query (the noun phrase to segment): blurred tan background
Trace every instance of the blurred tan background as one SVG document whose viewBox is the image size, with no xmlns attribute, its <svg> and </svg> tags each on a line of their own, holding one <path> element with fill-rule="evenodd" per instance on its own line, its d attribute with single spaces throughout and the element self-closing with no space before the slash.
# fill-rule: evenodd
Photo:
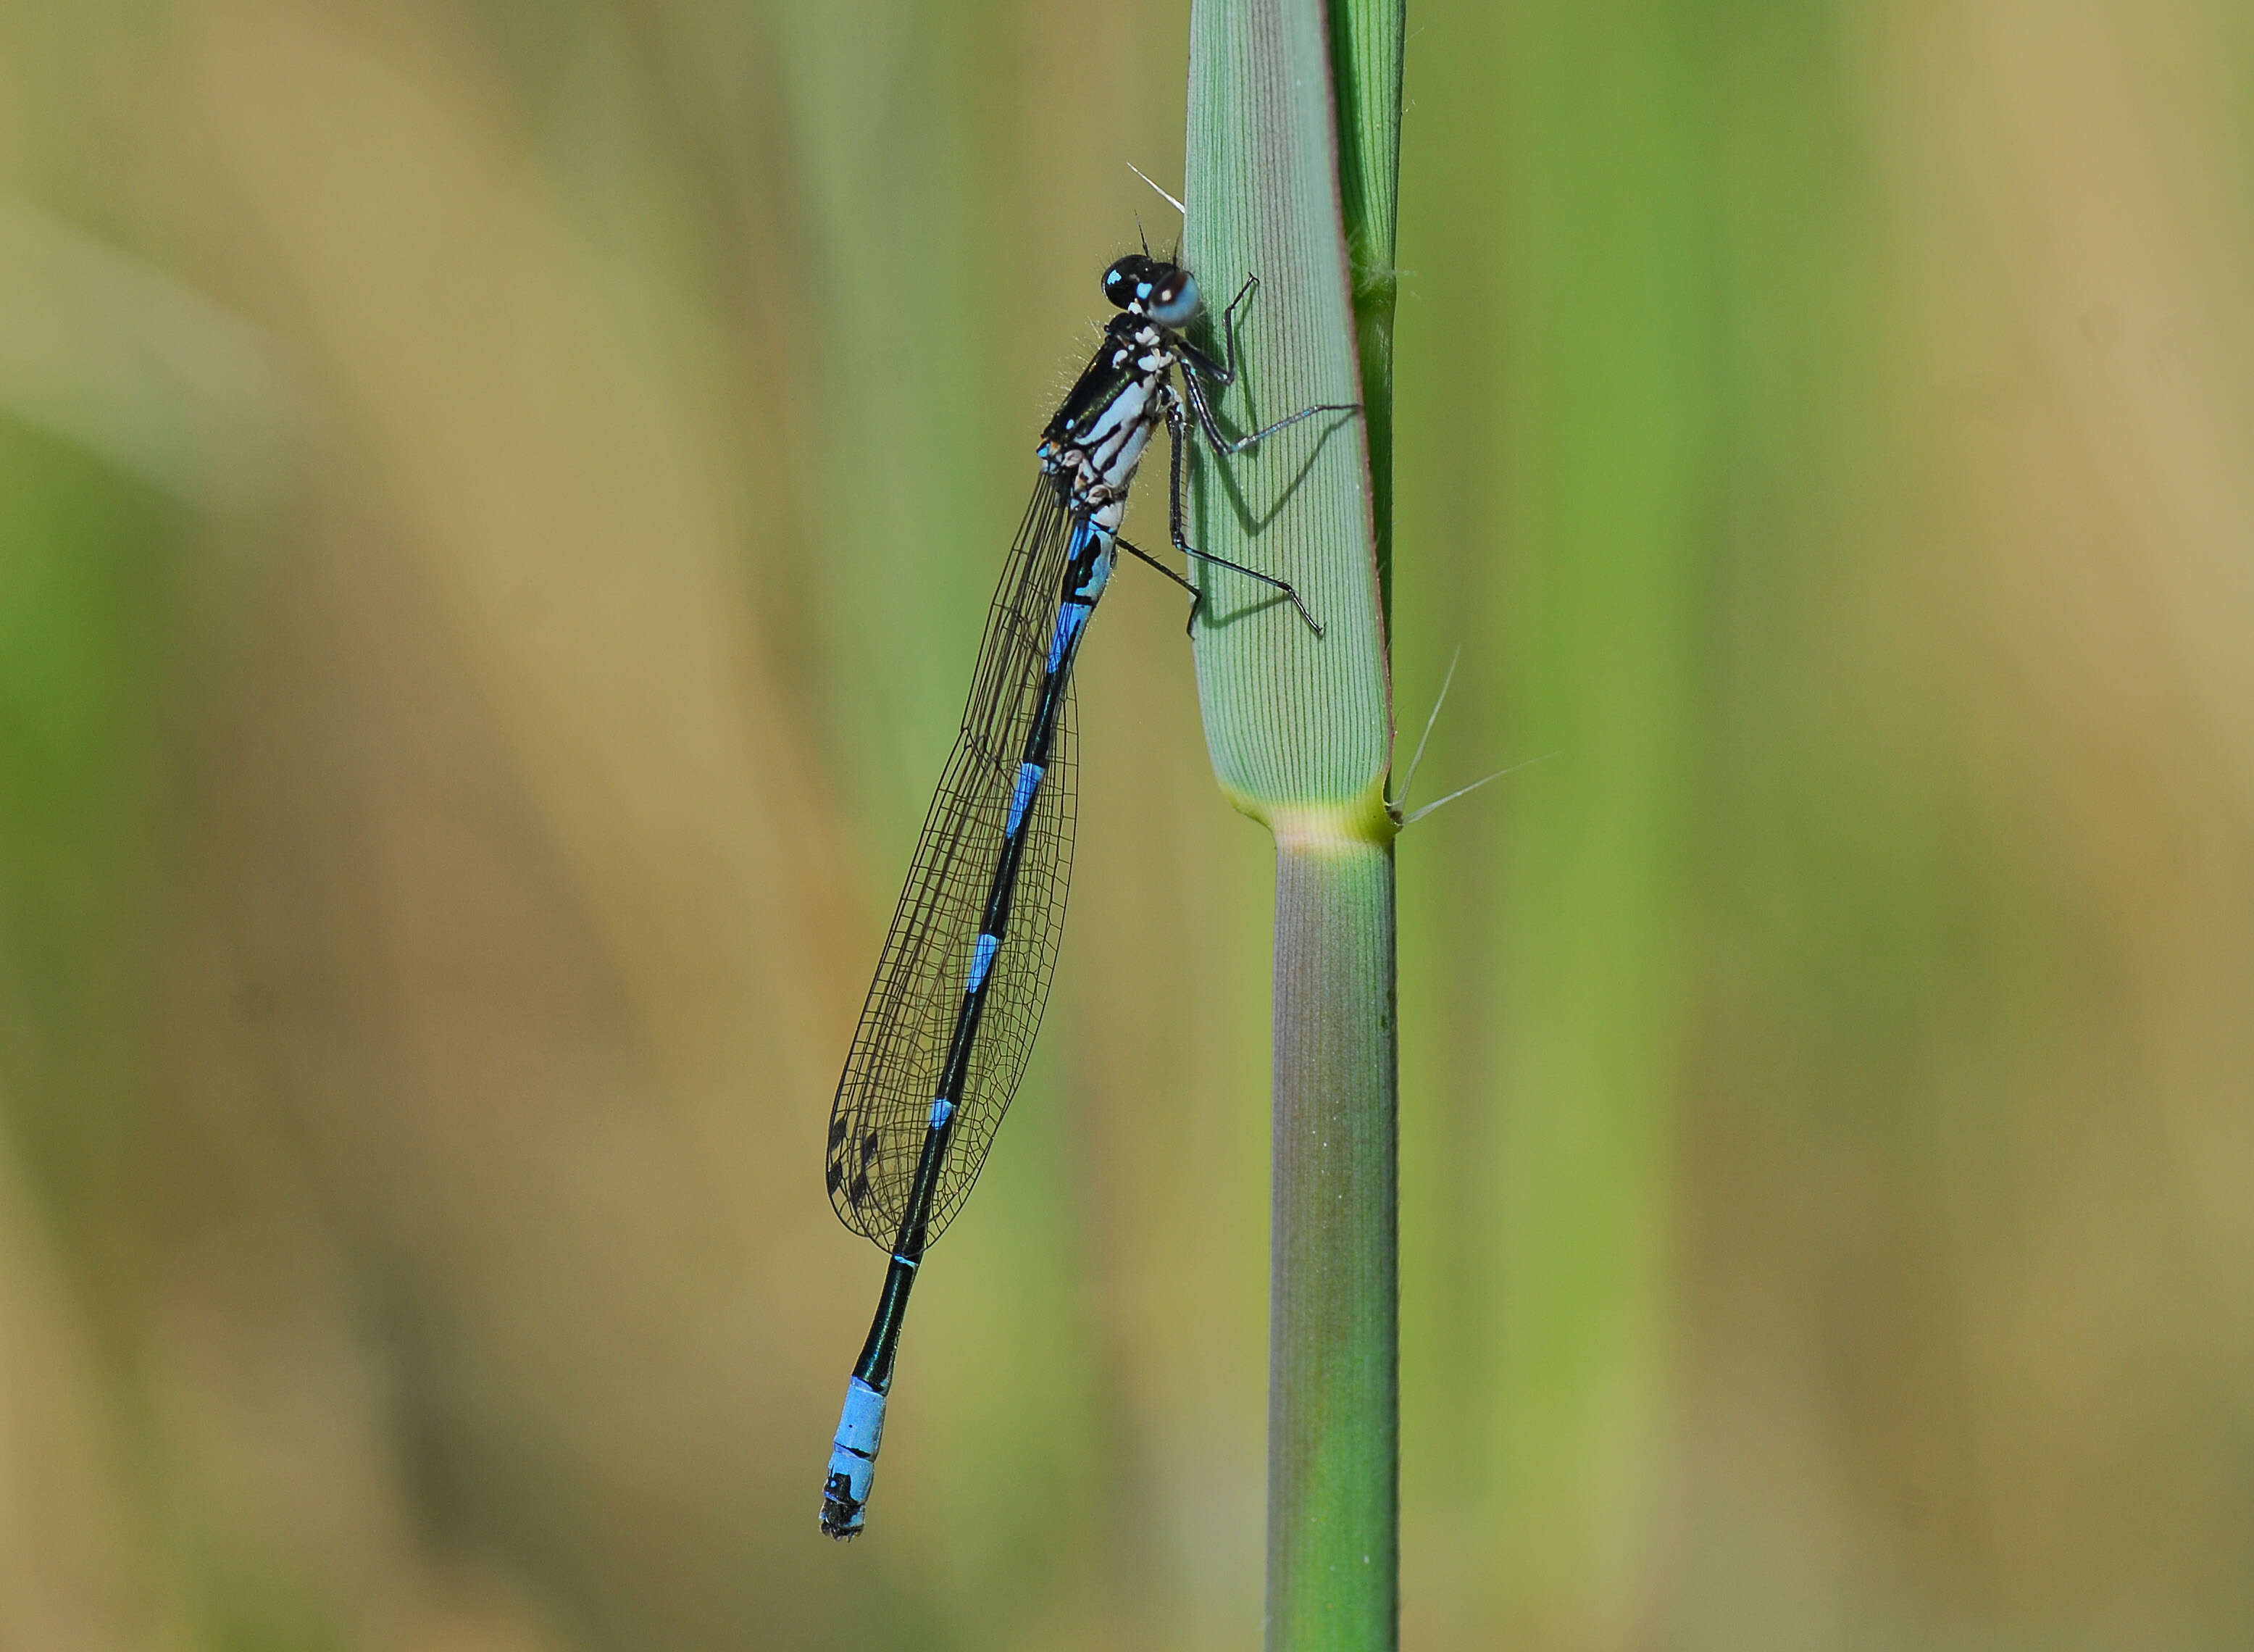
<svg viewBox="0 0 2254 1652">
<path fill-rule="evenodd" d="M 1179 178 L 1186 4 L 374 0 L 8 0 L 0 5 L 0 1648 L 1250 1648 L 1258 1634 L 1265 1295 L 1266 844 L 1212 788 L 1173 590 L 1129 567 L 1082 660 L 1083 796 L 1074 913 L 1035 1074 L 917 1300 L 869 1536 L 847 1549 L 816 1531 L 821 1464 L 880 1270 L 828 1212 L 819 1173 L 827 1102 L 1051 404 L 1088 345 L 1102 265 L 1168 213 L 1125 167 Z M 2254 1632 L 2254 13 L 2222 0 L 1413 1 L 1402 205 L 1396 679 L 1411 736 L 1457 648 L 1463 662 L 1418 792 L 1558 752 L 1418 826 L 1402 849 L 1404 1642 L 1415 1648 L 2227 1648 Z"/>
</svg>

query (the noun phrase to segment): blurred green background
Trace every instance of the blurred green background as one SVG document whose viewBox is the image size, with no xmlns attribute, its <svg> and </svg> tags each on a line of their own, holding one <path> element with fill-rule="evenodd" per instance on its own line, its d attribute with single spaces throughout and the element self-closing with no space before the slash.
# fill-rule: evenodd
<svg viewBox="0 0 2254 1652">
<path fill-rule="evenodd" d="M 917 1300 L 869 1536 L 848 1549 L 816 1531 L 820 1472 L 880 1264 L 831 1219 L 819 1177 L 827 1102 L 1051 405 L 1091 341 L 1102 265 L 1169 214 L 1126 168 L 1180 177 L 1186 4 L 648 0 L 12 0 L 0 7 L 0 1647 L 12 1648 L 1249 1648 L 1258 1636 L 1264 1401 L 1268 846 L 1210 783 L 1175 591 L 1130 565 L 1084 657 L 1079 889 L 1036 1073 Z M 2230 0 L 1412 0 L 1401 220 L 1396 689 L 1410 735 L 1462 649 L 1419 794 L 1555 751 L 1403 840 L 1404 1641 L 1413 1648 L 2227 1648 L 2254 1640 L 2254 13 Z"/>
</svg>

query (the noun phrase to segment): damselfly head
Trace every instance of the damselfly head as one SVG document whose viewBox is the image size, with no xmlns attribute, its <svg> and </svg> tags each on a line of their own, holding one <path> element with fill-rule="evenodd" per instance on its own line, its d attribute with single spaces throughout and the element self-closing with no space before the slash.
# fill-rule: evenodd
<svg viewBox="0 0 2254 1652">
<path fill-rule="evenodd" d="M 1194 276 L 1178 265 L 1141 254 L 1130 254 L 1114 262 L 1102 278 L 1105 295 L 1115 305 L 1133 314 L 1145 315 L 1163 327 L 1176 331 L 1187 326 L 1198 312 L 1202 299 Z"/>
</svg>

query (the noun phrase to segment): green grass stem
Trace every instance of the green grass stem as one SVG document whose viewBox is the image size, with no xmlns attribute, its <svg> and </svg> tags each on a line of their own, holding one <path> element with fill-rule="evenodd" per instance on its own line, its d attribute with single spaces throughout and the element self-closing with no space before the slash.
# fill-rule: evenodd
<svg viewBox="0 0 2254 1652">
<path fill-rule="evenodd" d="M 1309 421 L 1226 468 L 1200 462 L 1192 523 L 1200 548 L 1293 580 L 1326 627 L 1320 639 L 1240 576 L 1212 574 L 1196 650 L 1200 696 L 1215 773 L 1235 805 L 1269 826 L 1278 843 L 1266 1645 L 1271 1652 L 1393 1648 L 1398 1617 L 1396 1125 L 1393 827 L 1383 800 L 1393 743 L 1382 552 L 1390 516 L 1391 268 L 1400 81 L 1400 8 L 1286 0 L 1198 0 L 1193 17 L 1187 156 L 1188 256 L 1216 305 L 1254 274 L 1263 284 L 1240 317 L 1244 380 L 1224 405 L 1240 430 L 1312 403 L 1363 402 L 1363 416 Z"/>
</svg>

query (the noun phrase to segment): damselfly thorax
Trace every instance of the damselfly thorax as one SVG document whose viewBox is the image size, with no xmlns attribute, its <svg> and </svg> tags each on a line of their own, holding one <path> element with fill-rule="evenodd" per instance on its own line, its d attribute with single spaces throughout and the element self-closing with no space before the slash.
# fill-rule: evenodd
<svg viewBox="0 0 2254 1652">
<path fill-rule="evenodd" d="M 1037 452 L 1044 469 L 1064 491 L 1068 509 L 1090 511 L 1126 496 L 1144 452 L 1158 428 L 1174 416 L 1174 394 L 1170 381 L 1182 358 L 1178 340 L 1146 316 L 1123 313 L 1110 322 L 1101 346 L 1046 430 Z"/>
</svg>

